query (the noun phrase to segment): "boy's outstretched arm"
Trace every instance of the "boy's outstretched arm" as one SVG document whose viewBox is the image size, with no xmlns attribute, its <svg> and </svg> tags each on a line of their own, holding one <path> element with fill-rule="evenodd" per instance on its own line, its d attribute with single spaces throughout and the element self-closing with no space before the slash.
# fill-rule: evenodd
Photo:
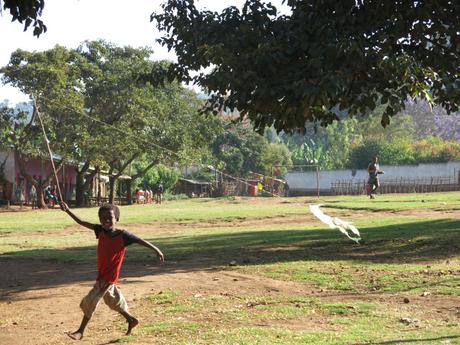
<svg viewBox="0 0 460 345">
<path fill-rule="evenodd" d="M 90 229 L 94 229 L 94 224 L 88 222 L 80 219 L 80 218 L 73 213 L 65 202 L 61 202 L 60 205 L 61 209 L 69 215 L 74 221 L 78 223 L 78 224 Z"/>
<path fill-rule="evenodd" d="M 161 262 L 164 262 L 164 255 L 159 248 L 158 248 L 149 242 L 144 240 L 140 238 L 138 238 L 136 242 L 138 244 L 151 249 L 156 252 L 156 253 L 158 257 Z"/>
</svg>

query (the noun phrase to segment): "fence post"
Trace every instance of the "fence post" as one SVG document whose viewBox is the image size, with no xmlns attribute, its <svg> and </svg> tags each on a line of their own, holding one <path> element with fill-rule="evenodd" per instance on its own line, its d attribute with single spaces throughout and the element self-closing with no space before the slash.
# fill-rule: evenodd
<svg viewBox="0 0 460 345">
<path fill-rule="evenodd" d="M 458 180 L 457 181 L 458 189 L 460 189 L 460 171 L 458 171 Z"/>
</svg>

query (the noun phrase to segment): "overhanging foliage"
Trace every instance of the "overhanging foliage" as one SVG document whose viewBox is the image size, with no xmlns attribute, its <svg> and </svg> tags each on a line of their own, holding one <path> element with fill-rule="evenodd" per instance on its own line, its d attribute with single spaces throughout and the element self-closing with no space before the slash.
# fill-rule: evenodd
<svg viewBox="0 0 460 345">
<path fill-rule="evenodd" d="M 402 109 L 407 98 L 424 97 L 434 104 L 441 105 L 449 112 L 457 111 L 460 103 L 459 54 L 460 2 L 452 0 L 429 1 L 333 0 L 291 0 L 285 1 L 292 11 L 289 15 L 279 15 L 275 7 L 258 0 L 247 0 L 242 10 L 230 6 L 220 13 L 197 10 L 193 0 L 170 0 L 163 4 L 162 13 L 153 13 L 151 19 L 164 34 L 158 41 L 177 54 L 178 62 L 170 66 L 168 76 L 193 83 L 209 91 L 212 96 L 207 107 L 214 110 L 238 109 L 242 118 L 249 117 L 258 131 L 273 124 L 277 130 L 303 129 L 307 121 L 328 125 L 344 113 L 350 116 L 368 113 L 381 104 L 385 107 L 381 121 L 383 126 L 388 125 L 392 116 Z M 206 69 L 210 69 L 210 73 L 202 73 Z"/>
<path fill-rule="evenodd" d="M 2 1 L 0 1 L 0 13 L 2 10 L 8 10 L 12 17 L 12 21 L 17 21 L 24 24 L 24 32 L 28 29 L 31 24 L 34 27 L 33 34 L 38 37 L 43 33 L 47 31 L 47 28 L 43 21 L 39 19 L 42 14 L 44 8 L 45 2 L 44 0 L 3 0 L 3 6 L 2 6 Z"/>
</svg>

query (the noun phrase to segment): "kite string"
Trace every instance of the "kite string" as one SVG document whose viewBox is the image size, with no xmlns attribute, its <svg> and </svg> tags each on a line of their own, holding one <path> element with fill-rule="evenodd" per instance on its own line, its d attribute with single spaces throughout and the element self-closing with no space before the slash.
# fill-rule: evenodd
<svg viewBox="0 0 460 345">
<path fill-rule="evenodd" d="M 63 200 L 59 182 L 53 158 L 53 155 L 49 145 L 49 140 L 46 134 L 45 128 L 37 105 L 35 97 L 32 96 L 32 98 L 34 105 L 41 127 L 42 131 L 45 141 L 50 158 L 50 160 L 54 175 L 59 196 L 61 203 Z"/>
</svg>

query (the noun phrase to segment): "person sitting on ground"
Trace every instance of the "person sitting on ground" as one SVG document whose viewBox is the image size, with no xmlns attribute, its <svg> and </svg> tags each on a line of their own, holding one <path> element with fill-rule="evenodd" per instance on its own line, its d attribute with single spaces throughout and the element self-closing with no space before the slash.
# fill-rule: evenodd
<svg viewBox="0 0 460 345">
<path fill-rule="evenodd" d="M 49 204 L 53 208 L 58 203 L 58 199 L 57 198 L 51 185 L 49 185 L 45 188 L 44 193 L 45 191 L 45 196 Z"/>
<path fill-rule="evenodd" d="M 133 243 L 137 243 L 154 251 L 162 262 L 164 262 L 164 255 L 156 246 L 124 230 L 116 228 L 116 224 L 119 220 L 120 213 L 118 207 L 111 204 L 107 204 L 100 207 L 98 213 L 100 224 L 93 224 L 86 221 L 82 220 L 72 212 L 66 203 L 62 202 L 61 209 L 66 212 L 69 216 L 79 224 L 94 231 L 98 240 L 97 251 L 97 263 L 98 273 L 95 284 L 88 294 L 81 300 L 80 307 L 84 314 L 81 324 L 77 331 L 67 333 L 68 336 L 75 340 L 82 340 L 85 329 L 101 299 L 112 309 L 120 313 L 126 320 L 128 324 L 126 335 L 131 334 L 132 329 L 137 326 L 139 322 L 137 318 L 131 314 L 128 310 L 127 302 L 117 286 L 120 271 L 125 253 L 125 247 Z"/>
<path fill-rule="evenodd" d="M 379 176 L 377 175 L 385 173 L 379 169 L 378 158 L 376 155 L 371 162 L 369 164 L 367 170 L 369 174 L 368 184 L 370 188 L 368 190 L 368 194 L 370 198 L 370 199 L 374 199 L 377 188 L 380 186 Z"/>
</svg>

